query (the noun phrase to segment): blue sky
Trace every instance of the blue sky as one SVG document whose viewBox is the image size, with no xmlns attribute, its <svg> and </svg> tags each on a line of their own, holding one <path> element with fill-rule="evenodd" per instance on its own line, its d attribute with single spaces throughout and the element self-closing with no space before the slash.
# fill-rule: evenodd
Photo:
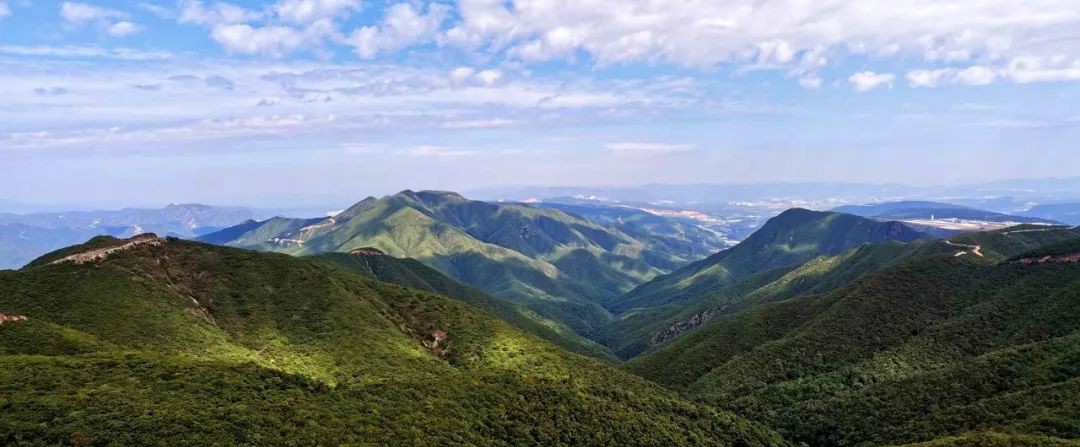
<svg viewBox="0 0 1080 447">
<path fill-rule="evenodd" d="M 149 205 L 185 201 L 273 206 L 331 203 L 409 188 L 465 189 L 495 185 L 585 185 L 802 180 L 955 184 L 1018 177 L 1072 176 L 1080 171 L 1080 5 L 1073 0 L 860 1 L 751 0 L 699 1 L 564 0 L 363 2 L 359 0 L 193 1 L 0 1 L 0 199 L 102 206 Z"/>
</svg>

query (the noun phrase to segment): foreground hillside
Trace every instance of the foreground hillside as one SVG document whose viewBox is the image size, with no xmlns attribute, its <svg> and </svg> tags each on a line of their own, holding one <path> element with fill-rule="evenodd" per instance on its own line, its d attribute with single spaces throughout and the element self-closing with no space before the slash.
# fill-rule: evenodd
<svg viewBox="0 0 1080 447">
<path fill-rule="evenodd" d="M 303 255 L 347 251 L 371 246 L 393 256 L 414 258 L 458 281 L 481 289 L 495 296 L 521 303 L 539 314 L 565 324 L 581 335 L 590 335 L 611 320 L 612 314 L 603 306 L 616 301 L 625 292 L 646 281 L 704 256 L 700 234 L 647 232 L 647 237 L 640 236 L 643 227 L 625 226 L 639 237 L 562 211 L 515 204 L 495 204 L 469 200 L 455 193 L 428 191 L 405 191 L 392 196 L 365 199 L 330 219 L 272 219 L 262 222 L 250 222 L 202 237 L 202 241 L 236 247 Z M 681 226 L 666 227 L 681 231 Z"/>
<path fill-rule="evenodd" d="M 0 444 L 9 445 L 559 445 L 782 445 L 774 433 L 733 415 L 684 401 L 667 391 L 596 361 L 565 352 L 465 303 L 423 291 L 374 281 L 319 261 L 145 236 L 129 240 L 102 238 L 43 257 L 21 271 L 0 271 Z"/>
<path fill-rule="evenodd" d="M 1018 227 L 906 247 L 900 261 L 887 263 L 837 287 L 812 288 L 778 301 L 770 299 L 719 317 L 672 340 L 626 365 L 630 371 L 683 392 L 694 399 L 715 404 L 776 428 L 790 440 L 815 445 L 887 445 L 936 440 L 931 445 L 1061 445 L 1080 436 L 1080 333 L 1080 229 Z M 809 281 L 818 287 L 829 282 Z"/>
</svg>

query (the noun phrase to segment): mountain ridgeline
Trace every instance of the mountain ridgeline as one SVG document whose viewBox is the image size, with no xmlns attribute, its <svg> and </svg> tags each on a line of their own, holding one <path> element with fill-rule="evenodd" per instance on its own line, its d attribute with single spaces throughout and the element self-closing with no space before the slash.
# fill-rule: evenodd
<svg viewBox="0 0 1080 447">
<path fill-rule="evenodd" d="M 715 404 L 775 427 L 789 440 L 820 446 L 907 443 L 943 438 L 934 445 L 1064 445 L 1080 436 L 1080 337 L 1080 229 L 1021 227 L 907 246 L 899 261 L 886 263 L 838 286 L 822 286 L 829 273 L 849 268 L 853 254 L 834 262 L 815 278 L 802 275 L 813 287 L 737 310 L 690 331 L 629 362 L 628 370 L 673 388 L 698 401 Z M 776 293 L 767 285 L 750 293 Z"/>
<path fill-rule="evenodd" d="M 695 224 L 616 206 L 473 202 L 453 193 L 408 191 L 379 199 L 368 198 L 332 218 L 252 220 L 202 237 L 206 243 L 144 235 L 125 240 L 101 237 L 42 256 L 19 271 L 0 271 L 0 407 L 0 443 L 15 445 L 149 445 L 169 438 L 176 445 L 240 444 L 253 445 L 456 445 L 1021 446 L 1076 445 L 1080 436 L 1080 229 L 1041 223 L 938 239 L 886 218 L 795 209 L 781 213 L 734 247 Z"/>
<path fill-rule="evenodd" d="M 105 237 L 43 257 L 21 271 L 0 271 L 0 445 L 466 445 L 785 445 L 773 431 L 733 415 L 689 402 L 668 391 L 601 362 L 569 353 L 460 300 L 369 279 L 336 266 L 343 262 L 255 252 L 145 235 L 124 241 Z M 386 277 L 387 268 L 374 266 L 369 274 Z"/>
<path fill-rule="evenodd" d="M 630 235 L 615 226 L 601 224 L 560 210 L 517 204 L 496 204 L 469 200 L 455 193 L 428 191 L 405 191 L 392 196 L 365 199 L 333 217 L 318 219 L 294 219 L 276 218 L 261 222 L 250 222 L 202 237 L 203 241 L 235 247 L 302 255 L 348 251 L 369 246 L 396 257 L 409 257 L 419 261 L 460 282 L 482 289 L 493 296 L 518 302 L 549 319 L 557 320 L 583 335 L 590 335 L 613 319 L 610 311 L 603 306 L 618 302 L 623 293 L 655 277 L 700 258 L 723 245 L 719 239 L 705 236 L 701 229 L 674 225 L 675 231 L 648 233 L 648 237 Z"/>
<path fill-rule="evenodd" d="M 733 248 L 728 249 L 637 287 L 610 305 L 614 312 L 620 313 L 633 308 L 647 308 L 675 302 L 683 302 L 712 293 L 757 273 L 773 269 L 801 264 L 820 255 L 835 255 L 867 243 L 878 243 L 890 241 L 908 242 L 930 237 L 895 221 L 880 222 L 848 214 L 819 212 L 802 209 L 793 209 L 784 212 L 768 221 L 763 227 Z"/>
</svg>

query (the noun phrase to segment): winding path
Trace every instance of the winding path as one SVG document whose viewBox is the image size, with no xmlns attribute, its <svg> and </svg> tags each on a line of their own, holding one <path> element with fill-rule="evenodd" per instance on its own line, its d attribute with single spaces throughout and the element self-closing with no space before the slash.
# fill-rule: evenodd
<svg viewBox="0 0 1080 447">
<path fill-rule="evenodd" d="M 962 256 L 970 252 L 971 253 L 977 255 L 975 256 L 983 257 L 981 250 L 981 245 L 971 245 L 954 243 L 945 239 L 943 242 L 949 245 L 964 248 L 968 250 L 961 251 L 955 254 L 956 257 Z"/>
</svg>

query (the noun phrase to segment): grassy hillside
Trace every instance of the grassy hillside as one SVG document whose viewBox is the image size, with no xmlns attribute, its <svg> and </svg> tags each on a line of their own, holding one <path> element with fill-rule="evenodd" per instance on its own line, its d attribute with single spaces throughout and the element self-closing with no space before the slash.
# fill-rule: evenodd
<svg viewBox="0 0 1080 447">
<path fill-rule="evenodd" d="M 327 253 L 311 256 L 313 260 L 328 263 L 357 274 L 384 282 L 392 283 L 453 298 L 487 311 L 523 331 L 537 336 L 567 350 L 592 357 L 614 360 L 612 353 L 602 346 L 578 335 L 562 324 L 545 318 L 521 305 L 493 297 L 478 289 L 457 282 L 418 261 L 408 258 L 397 258 L 386 255 L 375 249 L 361 249 L 351 253 Z"/>
<path fill-rule="evenodd" d="M 232 249 L 170 239 L 143 238 L 137 244 L 101 238 L 92 245 L 65 251 L 21 271 L 0 271 L 0 394 L 0 443 L 7 445 L 334 445 L 783 445 L 774 433 L 737 417 L 687 402 L 662 389 L 590 359 L 568 353 L 461 302 L 414 289 L 373 281 L 315 260 Z"/>
<path fill-rule="evenodd" d="M 1075 399 L 1080 371 L 1080 262 L 1029 264 L 1000 261 L 1043 244 L 1057 244 L 1080 236 L 1077 230 L 1059 229 L 1035 232 L 1011 230 L 963 236 L 952 241 L 981 245 L 985 256 L 956 255 L 957 247 L 936 242 L 928 245 L 948 248 L 937 254 L 930 252 L 869 273 L 846 286 L 834 290 L 757 306 L 715 320 L 627 364 L 631 371 L 683 391 L 697 400 L 713 403 L 775 426 L 789 439 L 814 445 L 898 444 L 931 441 L 941 445 L 979 445 L 973 439 L 992 439 L 995 444 L 1008 445 L 1016 434 L 1018 446 L 1080 438 L 1080 409 Z M 1001 436 L 964 434 L 973 430 L 1009 433 Z"/>
<path fill-rule="evenodd" d="M 607 307 L 618 313 L 634 308 L 653 307 L 671 303 L 688 301 L 715 293 L 726 287 L 755 274 L 774 269 L 798 265 L 821 255 L 836 255 L 866 243 L 893 241 L 906 242 L 928 237 L 897 222 L 879 222 L 853 215 L 792 209 L 770 220 L 759 230 L 736 246 L 689 265 L 670 274 L 659 277 L 634 289 Z"/>
<path fill-rule="evenodd" d="M 603 306 L 637 285 L 704 255 L 684 252 L 683 235 L 664 236 L 657 233 L 641 240 L 617 229 L 557 210 L 512 204 L 493 204 L 469 200 L 454 193 L 427 191 L 406 191 L 392 196 L 365 199 L 336 216 L 319 220 L 277 219 L 242 226 L 206 236 L 201 240 L 230 246 L 303 255 L 330 252 L 344 252 L 371 246 L 393 256 L 414 258 L 456 280 L 481 289 L 497 297 L 515 301 L 546 317 L 560 322 L 582 335 L 590 335 L 613 318 Z"/>
</svg>

